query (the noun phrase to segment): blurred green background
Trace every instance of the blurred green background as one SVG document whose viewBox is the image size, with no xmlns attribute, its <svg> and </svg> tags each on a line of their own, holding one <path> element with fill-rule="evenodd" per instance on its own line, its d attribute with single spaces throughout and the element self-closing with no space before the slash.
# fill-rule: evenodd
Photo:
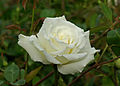
<svg viewBox="0 0 120 86">
<path fill-rule="evenodd" d="M 39 30 L 45 17 L 56 17 L 60 16 L 65 15 L 66 19 L 70 21 L 86 31 L 90 29 L 90 33 L 91 45 L 95 47 L 96 48 L 101 50 L 101 52 L 96 54 L 95 57 L 95 61 L 91 62 L 84 70 L 86 70 L 92 65 L 98 62 L 101 62 L 109 60 L 117 56 L 120 56 L 120 23 L 119 25 L 120 20 L 119 15 L 120 17 L 120 1 L 118 0 L 0 0 L 0 55 L 0 86 L 34 86 L 38 81 L 44 77 L 50 72 L 54 69 L 52 65 L 44 65 L 41 63 L 32 61 L 26 51 L 17 44 L 18 40 L 18 35 L 21 33 L 26 35 L 30 35 L 30 28 L 32 33 L 32 34 L 36 34 Z M 119 60 L 114 63 L 110 63 L 97 68 L 98 69 L 94 69 L 86 74 L 75 83 L 74 82 L 73 86 L 120 86 L 119 81 L 120 83 L 120 62 Z M 61 75 L 60 73 L 60 77 L 58 81 L 59 85 L 57 86 L 66 86 L 76 77 L 80 75 L 80 73 L 73 75 Z M 49 78 L 42 82 L 39 86 L 53 86 L 55 81 L 54 76 L 55 78 L 54 74 L 49 77 Z"/>
</svg>

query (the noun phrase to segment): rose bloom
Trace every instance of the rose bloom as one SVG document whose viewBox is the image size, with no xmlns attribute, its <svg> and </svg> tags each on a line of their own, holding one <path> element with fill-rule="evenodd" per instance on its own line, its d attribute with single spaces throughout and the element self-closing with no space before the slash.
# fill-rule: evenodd
<svg viewBox="0 0 120 86">
<path fill-rule="evenodd" d="M 19 39 L 18 44 L 26 50 L 30 56 L 32 60 L 39 62 L 41 62 L 44 64 L 57 64 L 58 71 L 63 74 L 73 74 L 77 72 L 82 72 L 82 71 L 87 64 L 94 59 L 94 54 L 99 51 L 97 50 L 93 47 L 91 48 L 90 42 L 89 39 L 89 31 L 85 32 L 80 28 L 65 19 L 65 15 L 61 17 L 51 18 L 47 18 L 45 19 L 41 28 L 37 35 L 25 36 L 21 34 L 19 35 Z"/>
</svg>

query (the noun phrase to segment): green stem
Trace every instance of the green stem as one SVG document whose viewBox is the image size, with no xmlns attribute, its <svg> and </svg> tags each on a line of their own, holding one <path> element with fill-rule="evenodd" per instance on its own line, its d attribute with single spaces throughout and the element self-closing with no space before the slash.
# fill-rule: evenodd
<svg viewBox="0 0 120 86">
<path fill-rule="evenodd" d="M 19 14 L 20 10 L 19 5 L 16 9 L 16 23 L 19 24 Z"/>
<path fill-rule="evenodd" d="M 31 24 L 30 33 L 29 33 L 31 36 L 33 27 L 34 19 L 34 9 L 33 7 L 32 14 L 32 20 Z M 25 63 L 25 74 L 27 74 L 27 70 L 28 66 L 27 68 L 28 64 L 28 54 L 26 52 L 25 58 L 26 56 Z"/>
<path fill-rule="evenodd" d="M 32 14 L 32 19 L 30 31 L 30 35 L 32 33 L 34 20 L 34 9 L 33 7 Z"/>
<path fill-rule="evenodd" d="M 117 71 L 115 65 L 113 69 L 114 73 L 114 78 L 113 76 L 114 81 L 114 85 L 117 86 L 118 86 L 117 75 Z"/>
<path fill-rule="evenodd" d="M 26 52 L 25 56 L 26 60 L 25 58 L 25 76 L 27 73 L 28 66 L 27 68 L 28 64 L 28 54 Z"/>
<path fill-rule="evenodd" d="M 58 86 L 59 74 L 57 70 L 57 65 L 54 65 L 55 78 L 55 82 L 54 86 Z"/>
<path fill-rule="evenodd" d="M 102 58 L 108 47 L 108 44 L 106 44 L 104 49 L 100 57 L 99 57 L 97 62 L 99 62 Z"/>
</svg>

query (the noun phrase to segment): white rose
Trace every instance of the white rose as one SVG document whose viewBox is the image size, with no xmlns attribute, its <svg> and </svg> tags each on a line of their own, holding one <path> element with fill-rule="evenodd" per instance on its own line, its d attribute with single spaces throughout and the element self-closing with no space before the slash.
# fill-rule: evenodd
<svg viewBox="0 0 120 86">
<path fill-rule="evenodd" d="M 24 48 L 29 54 L 32 60 L 41 62 L 44 64 L 49 64 L 54 63 L 52 64 L 57 64 L 58 70 L 60 73 L 65 74 L 73 74 L 77 72 L 81 72 L 86 65 L 92 60 L 94 59 L 94 55 L 98 50 L 94 49 L 96 48 L 91 48 L 91 46 L 89 40 L 89 31 L 85 32 L 83 30 L 72 23 L 66 20 L 64 16 L 60 17 L 52 18 L 47 18 L 45 19 L 41 28 L 38 34 L 37 35 L 25 36 L 21 34 L 19 35 L 19 39 L 18 44 Z"/>
</svg>

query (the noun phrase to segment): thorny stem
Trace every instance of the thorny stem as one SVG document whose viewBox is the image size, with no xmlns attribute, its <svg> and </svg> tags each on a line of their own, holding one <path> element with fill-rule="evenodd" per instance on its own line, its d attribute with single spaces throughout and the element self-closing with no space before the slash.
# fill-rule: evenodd
<svg viewBox="0 0 120 86">
<path fill-rule="evenodd" d="M 89 69 L 85 71 L 80 74 L 80 76 L 79 76 L 73 80 L 70 84 L 67 85 L 70 86 L 74 83 L 80 78 L 88 72 L 95 68 L 99 66 L 101 66 L 108 63 L 112 62 L 118 59 L 119 58 L 120 58 L 120 56 L 113 59 L 108 61 L 102 62 L 98 64 L 95 64 L 89 68 L 87 68 Z"/>
</svg>

